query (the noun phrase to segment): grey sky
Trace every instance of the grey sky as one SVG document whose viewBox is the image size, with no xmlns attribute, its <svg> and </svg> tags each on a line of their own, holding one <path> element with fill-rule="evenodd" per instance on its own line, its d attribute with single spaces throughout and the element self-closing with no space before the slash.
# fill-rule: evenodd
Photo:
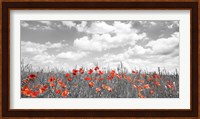
<svg viewBox="0 0 200 119">
<path fill-rule="evenodd" d="M 23 59 L 26 64 L 32 64 L 34 69 L 42 68 L 46 68 L 48 67 L 52 68 L 59 67 L 57 68 L 72 69 L 77 65 L 82 66 L 89 68 L 98 63 L 102 67 L 107 67 L 116 68 L 119 64 L 121 60 L 126 68 L 129 70 L 137 68 L 148 70 L 150 71 L 157 70 L 157 67 L 165 68 L 170 71 L 173 71 L 177 68 L 179 71 L 179 21 L 144 21 L 139 21 L 21 21 L 21 59 Z"/>
</svg>

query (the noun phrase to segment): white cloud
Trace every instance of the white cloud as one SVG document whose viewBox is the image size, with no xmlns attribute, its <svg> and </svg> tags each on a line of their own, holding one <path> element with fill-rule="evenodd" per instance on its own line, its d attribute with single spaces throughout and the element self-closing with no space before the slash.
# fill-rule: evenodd
<svg viewBox="0 0 200 119">
<path fill-rule="evenodd" d="M 29 24 L 31 25 L 27 24 L 24 23 L 26 22 L 24 22 L 20 24 L 24 27 L 28 27 L 28 29 L 33 30 L 43 30 L 41 31 L 48 30 L 53 30 L 53 28 L 51 26 L 51 22 L 49 21 L 36 21 L 43 24 L 42 26 L 41 24 L 33 25 Z"/>
<path fill-rule="evenodd" d="M 68 44 L 64 44 L 60 42 L 56 43 L 47 42 L 43 44 L 39 43 L 29 42 L 31 41 L 25 42 L 26 41 L 21 41 L 21 59 L 25 60 L 25 64 L 31 64 L 33 68 L 33 69 L 38 70 L 39 68 L 43 68 L 42 69 L 46 67 L 48 70 L 48 67 L 52 67 L 50 68 L 55 69 L 55 66 L 59 63 L 56 63 L 57 59 L 58 58 L 54 55 L 50 55 L 48 52 L 48 49 L 59 49 L 63 47 L 68 46 Z"/>
<path fill-rule="evenodd" d="M 76 52 L 70 51 L 66 52 L 62 52 L 60 53 L 55 57 L 60 58 L 72 60 L 77 60 L 84 57 L 84 56 L 88 55 L 88 52 L 78 51 Z"/>
<path fill-rule="evenodd" d="M 119 21 L 115 21 L 113 25 L 114 29 L 114 33 L 119 34 L 119 33 L 122 34 L 128 34 L 132 32 L 136 32 L 135 33 L 137 32 L 136 29 L 131 28 L 132 24 L 131 26 L 131 22 L 127 23 L 124 23 Z"/>
<path fill-rule="evenodd" d="M 141 70 L 140 69 L 144 71 L 144 70 L 153 71 L 158 71 L 158 67 L 160 67 L 162 71 L 164 68 L 168 71 L 175 71 L 175 69 L 178 69 L 179 71 L 179 58 L 178 56 L 174 57 L 171 57 L 167 55 L 159 55 L 143 54 L 135 54 L 129 49 L 123 53 L 115 54 L 115 55 L 110 53 L 106 54 L 102 57 L 98 58 L 95 58 L 95 60 L 97 63 L 98 61 L 100 66 L 105 67 L 109 66 L 112 69 L 117 69 L 117 68 L 120 64 L 121 60 L 123 64 L 123 65 L 127 71 L 135 70 L 135 68 L 139 70 Z M 140 56 L 135 56 L 138 55 Z"/>
<path fill-rule="evenodd" d="M 47 50 L 47 48 L 44 44 L 36 43 L 28 41 L 27 42 L 23 41 L 21 41 L 21 52 L 24 53 L 38 54 L 39 52 L 39 54 L 46 50 Z"/>
<path fill-rule="evenodd" d="M 87 22 L 85 21 L 81 21 L 81 23 L 76 25 L 76 29 L 80 32 L 83 32 L 87 30 Z"/>
<path fill-rule="evenodd" d="M 70 28 L 77 26 L 75 25 L 77 24 L 72 21 L 62 21 L 62 24 Z"/>
<path fill-rule="evenodd" d="M 166 26 L 170 29 L 174 28 L 173 27 L 173 24 Z"/>
<path fill-rule="evenodd" d="M 134 46 L 137 41 L 146 37 L 146 34 L 144 33 L 139 34 L 138 31 L 133 28 L 132 27 L 131 22 L 125 23 L 119 21 L 115 21 L 112 26 L 102 21 L 96 21 L 98 22 L 94 22 L 89 26 L 91 27 L 85 27 L 87 26 L 83 23 L 81 23 L 85 25 L 82 25 L 81 30 L 79 27 L 79 31 L 85 32 L 89 34 L 91 34 L 91 36 L 85 36 L 74 40 L 74 46 L 83 50 L 98 51 L 108 50 L 108 49 L 126 46 L 130 45 Z"/>
<path fill-rule="evenodd" d="M 137 45 L 136 45 L 132 47 L 130 47 L 124 50 L 124 52 L 117 54 L 113 54 L 109 53 L 105 54 L 101 57 L 99 58 L 95 58 L 95 60 L 100 61 L 98 60 L 108 62 L 118 61 L 122 61 L 125 60 L 129 58 L 131 58 L 135 56 L 139 57 L 137 56 L 141 55 L 140 56 L 144 55 L 143 56 L 150 53 L 151 51 L 151 49 L 149 48 L 146 49 L 141 46 Z"/>
<path fill-rule="evenodd" d="M 50 55 L 46 52 L 44 52 L 44 53 L 36 55 L 30 59 L 34 62 L 36 62 L 36 64 L 39 63 L 40 64 L 53 63 L 54 63 L 54 61 L 56 57 L 54 55 Z"/>
<path fill-rule="evenodd" d="M 173 21 L 173 24 L 177 26 L 178 28 L 179 26 L 179 21 Z"/>
<path fill-rule="evenodd" d="M 110 25 L 109 25 L 103 21 L 95 21 L 97 22 L 93 22 L 90 27 L 86 30 L 87 33 L 96 34 L 101 34 L 108 33 L 114 30 L 114 27 Z"/>
<path fill-rule="evenodd" d="M 145 23 L 146 25 L 147 21 L 139 21 L 139 23 L 144 25 Z"/>
<path fill-rule="evenodd" d="M 51 21 L 37 21 L 43 24 L 48 25 L 48 26 L 51 25 Z"/>
<path fill-rule="evenodd" d="M 43 44 L 39 43 L 29 42 L 31 41 L 24 42 L 26 41 L 21 41 L 21 52 L 24 54 L 28 54 L 26 53 L 31 54 L 40 54 L 42 53 L 48 49 L 55 48 L 61 48 L 67 46 L 68 46 L 68 44 L 64 44 L 60 42 L 56 43 L 47 42 Z"/>
<path fill-rule="evenodd" d="M 126 34 L 119 34 L 115 36 L 112 37 L 110 34 L 97 35 L 93 35 L 90 39 L 88 36 L 81 37 L 83 38 L 75 39 L 74 44 L 74 46 L 84 50 L 99 51 L 107 50 L 113 48 L 122 47 L 128 45 L 135 45 L 136 41 L 141 39 L 145 37 L 146 35 L 145 33 L 141 34 L 137 34 L 133 32 L 134 33 Z"/>
<path fill-rule="evenodd" d="M 42 26 L 39 25 L 35 26 L 30 26 L 29 29 L 34 30 L 40 30 L 44 31 L 45 30 L 54 30 L 49 26 Z"/>
<path fill-rule="evenodd" d="M 156 24 L 158 23 L 156 23 L 152 21 L 152 22 L 149 23 L 153 26 L 155 26 Z"/>
<path fill-rule="evenodd" d="M 149 71 L 157 71 L 158 67 L 159 67 L 163 70 L 164 68 L 169 71 L 175 71 L 175 69 L 178 69 L 179 71 L 179 47 L 178 49 L 179 41 L 179 34 L 178 32 L 174 32 L 169 38 L 164 38 L 158 39 L 155 41 L 151 41 L 145 46 L 149 46 L 147 47 L 143 47 L 138 45 L 134 45 L 124 50 L 124 52 L 116 54 L 109 53 L 105 54 L 101 57 L 97 57 L 96 56 L 95 61 L 100 63 L 103 66 L 108 66 L 116 69 L 121 61 L 122 61 L 127 70 L 130 71 L 135 68 L 145 70 L 147 69 Z"/>
<path fill-rule="evenodd" d="M 148 46 L 152 48 L 152 53 L 155 54 L 168 54 L 174 51 L 175 48 L 178 48 L 179 42 L 179 32 L 175 32 L 175 33 L 170 36 L 172 37 L 166 38 L 161 38 L 154 41 L 150 41 L 146 46 Z"/>
<path fill-rule="evenodd" d="M 56 43 L 52 43 L 48 41 L 48 42 L 45 43 L 45 45 L 49 48 L 61 48 L 67 46 L 68 46 L 68 44 L 64 44 L 60 42 Z"/>
<path fill-rule="evenodd" d="M 40 28 L 42 29 L 40 30 L 54 30 L 49 26 L 44 26 Z"/>
<path fill-rule="evenodd" d="M 26 22 L 22 22 L 21 25 L 23 27 L 28 27 L 30 25 Z"/>
<path fill-rule="evenodd" d="M 146 34 L 144 33 L 138 34 L 136 30 L 135 29 L 131 29 L 131 25 L 129 22 L 128 24 L 119 22 L 115 22 L 113 26 L 113 27 L 105 25 L 105 23 L 101 23 L 100 22 L 95 25 L 100 24 L 104 24 L 104 26 L 109 27 L 107 31 L 103 31 L 101 32 L 105 27 L 104 28 L 100 28 L 101 25 L 98 25 L 100 26 L 93 31 L 95 32 L 87 32 L 89 33 L 93 33 L 91 37 L 85 36 L 74 40 L 74 46 L 79 48 L 83 50 L 100 51 L 101 51 L 113 48 L 122 47 L 128 45 L 135 45 L 135 44 L 137 41 L 146 37 Z M 113 35 L 112 37 L 110 33 L 106 33 L 109 32 L 115 33 L 114 37 Z M 104 33 L 102 34 L 97 34 L 99 33 Z M 89 28 L 87 29 L 91 29 L 93 28 Z"/>
</svg>

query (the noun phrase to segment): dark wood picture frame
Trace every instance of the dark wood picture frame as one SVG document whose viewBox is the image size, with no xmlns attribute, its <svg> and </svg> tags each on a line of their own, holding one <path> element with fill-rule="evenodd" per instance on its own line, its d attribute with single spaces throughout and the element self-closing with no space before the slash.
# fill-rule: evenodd
<svg viewBox="0 0 200 119">
<path fill-rule="evenodd" d="M 2 5 L 2 111 L 3 117 L 150 117 L 148 116 L 155 117 L 198 117 L 198 2 L 187 2 L 186 3 L 182 2 L 152 2 L 154 3 L 148 2 L 57 2 L 59 3 L 53 2 L 3 2 Z M 19 9 L 23 10 L 32 9 L 49 9 L 53 10 L 60 9 L 74 9 L 85 10 L 83 9 L 91 10 L 98 9 L 102 10 L 109 9 L 116 9 L 120 10 L 129 9 L 155 10 L 164 10 L 162 9 L 171 10 L 178 10 L 187 9 L 191 11 L 191 40 L 190 38 L 191 44 L 190 55 L 191 63 L 190 61 L 191 67 L 191 91 L 190 89 L 191 95 L 191 109 L 185 110 L 187 109 L 174 109 L 166 110 L 168 109 L 158 110 L 154 109 L 138 110 L 134 109 L 134 110 L 91 110 L 65 110 L 57 109 L 37 110 L 9 109 L 9 100 L 10 100 L 9 96 L 10 86 L 9 87 L 10 79 L 10 50 L 9 17 L 9 9 Z"/>
</svg>

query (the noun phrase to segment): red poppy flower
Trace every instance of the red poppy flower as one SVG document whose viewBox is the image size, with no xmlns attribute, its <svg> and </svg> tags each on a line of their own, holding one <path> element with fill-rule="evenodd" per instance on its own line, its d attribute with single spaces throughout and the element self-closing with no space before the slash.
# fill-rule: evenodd
<svg viewBox="0 0 200 119">
<path fill-rule="evenodd" d="M 36 74 L 30 74 L 27 78 L 31 79 L 35 79 L 36 78 Z"/>
<path fill-rule="evenodd" d="M 149 76 L 147 80 L 149 81 L 152 80 L 151 76 L 150 78 Z"/>
<path fill-rule="evenodd" d="M 112 92 L 112 88 L 109 86 L 107 86 L 107 90 L 110 92 Z"/>
<path fill-rule="evenodd" d="M 47 89 L 43 87 L 39 89 L 40 94 L 44 93 L 46 90 Z"/>
<path fill-rule="evenodd" d="M 170 84 L 170 81 L 166 81 L 166 84 Z"/>
<path fill-rule="evenodd" d="M 160 79 L 160 75 L 159 75 L 155 73 L 153 76 L 153 78 L 158 79 Z"/>
<path fill-rule="evenodd" d="M 77 75 L 78 71 L 79 70 L 73 69 L 72 71 L 73 75 Z"/>
<path fill-rule="evenodd" d="M 21 90 L 24 95 L 29 96 L 31 95 L 32 91 L 33 90 L 30 90 L 28 86 L 26 86 L 22 87 L 22 90 Z"/>
<path fill-rule="evenodd" d="M 102 83 L 102 88 L 105 89 L 107 89 L 107 85 L 103 84 Z"/>
<path fill-rule="evenodd" d="M 57 79 L 53 76 L 51 76 L 48 81 L 48 82 L 52 82 L 56 80 Z"/>
<path fill-rule="evenodd" d="M 174 87 L 174 85 L 172 84 L 168 84 L 167 87 L 171 89 L 175 88 Z"/>
<path fill-rule="evenodd" d="M 29 79 L 23 79 L 22 82 L 27 83 L 29 82 Z"/>
<path fill-rule="evenodd" d="M 58 84 L 61 85 L 62 85 L 63 82 L 62 81 L 58 81 Z"/>
<path fill-rule="evenodd" d="M 84 72 L 83 68 L 80 68 L 79 71 L 81 74 L 84 74 Z"/>
<path fill-rule="evenodd" d="M 69 90 L 67 89 L 64 91 L 63 91 L 61 95 L 64 97 L 65 97 L 69 94 Z"/>
<path fill-rule="evenodd" d="M 96 88 L 96 92 L 100 92 L 101 90 L 101 88 Z"/>
<path fill-rule="evenodd" d="M 89 81 L 89 87 L 93 87 L 95 83 L 91 81 L 90 83 Z"/>
<path fill-rule="evenodd" d="M 160 83 L 157 81 L 153 83 L 156 84 L 154 85 L 160 86 Z"/>
<path fill-rule="evenodd" d="M 46 85 L 42 86 L 46 89 L 48 88 L 48 85 Z"/>
<path fill-rule="evenodd" d="M 94 70 L 96 71 L 100 69 L 99 68 L 97 65 Z"/>
<path fill-rule="evenodd" d="M 41 94 L 45 92 L 48 87 L 49 86 L 45 85 L 39 89 L 39 91 Z"/>
<path fill-rule="evenodd" d="M 37 88 L 38 88 L 42 85 L 38 84 L 34 87 Z"/>
<path fill-rule="evenodd" d="M 172 88 L 171 85 L 167 85 L 167 87 L 171 89 Z"/>
<path fill-rule="evenodd" d="M 70 73 L 66 73 L 65 75 L 67 78 L 70 77 Z"/>
<path fill-rule="evenodd" d="M 31 97 L 33 97 L 33 98 L 38 96 L 39 95 L 39 91 L 35 91 L 31 93 Z"/>
<path fill-rule="evenodd" d="M 60 94 L 61 92 L 62 91 L 58 89 L 57 91 L 56 89 L 56 94 Z"/>
<path fill-rule="evenodd" d="M 145 74 L 141 74 L 142 77 L 145 77 L 147 75 Z"/>
<path fill-rule="evenodd" d="M 113 71 L 109 72 L 110 76 L 114 77 L 115 73 L 115 70 L 111 70 Z"/>
<path fill-rule="evenodd" d="M 140 98 L 145 98 L 139 91 L 138 96 Z"/>
<path fill-rule="evenodd" d="M 116 77 L 120 79 L 122 78 L 119 74 L 115 74 Z"/>
<path fill-rule="evenodd" d="M 150 93 L 151 94 L 152 94 L 153 96 L 154 92 L 151 88 Z"/>
<path fill-rule="evenodd" d="M 142 87 L 140 86 L 138 86 L 138 91 L 142 91 Z"/>
<path fill-rule="evenodd" d="M 139 72 L 132 70 L 133 75 L 134 74 L 137 74 Z"/>
<path fill-rule="evenodd" d="M 112 80 L 114 77 L 113 76 L 109 76 L 108 75 L 107 80 Z"/>
<path fill-rule="evenodd" d="M 104 74 L 100 69 L 98 72 L 99 75 L 103 75 Z"/>
<path fill-rule="evenodd" d="M 68 78 L 68 81 L 72 81 L 73 79 L 72 78 Z"/>
<path fill-rule="evenodd" d="M 149 84 L 145 84 L 144 87 L 145 89 L 149 89 L 150 88 Z"/>
<path fill-rule="evenodd" d="M 51 83 L 50 84 L 51 87 L 55 86 L 55 84 Z"/>
<path fill-rule="evenodd" d="M 91 68 L 88 72 L 88 74 L 92 74 L 93 72 L 93 70 Z"/>
<path fill-rule="evenodd" d="M 129 76 L 126 77 L 126 78 L 129 83 L 131 81 L 131 77 Z"/>
<path fill-rule="evenodd" d="M 85 77 L 86 82 L 87 81 L 91 80 L 91 78 L 87 76 L 88 77 Z"/>
<path fill-rule="evenodd" d="M 133 88 L 137 88 L 137 86 L 135 85 L 133 85 Z"/>
<path fill-rule="evenodd" d="M 66 84 L 64 83 L 62 83 L 61 86 L 62 88 L 66 88 Z"/>
<path fill-rule="evenodd" d="M 144 80 L 140 79 L 138 79 L 138 82 L 143 83 L 144 83 Z"/>
<path fill-rule="evenodd" d="M 105 78 L 100 78 L 97 80 L 101 81 Z"/>
</svg>

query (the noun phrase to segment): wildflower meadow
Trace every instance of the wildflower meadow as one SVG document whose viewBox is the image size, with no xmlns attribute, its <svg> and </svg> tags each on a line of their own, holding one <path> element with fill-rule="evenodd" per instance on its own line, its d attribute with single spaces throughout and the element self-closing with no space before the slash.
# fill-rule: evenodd
<svg viewBox="0 0 200 119">
<path fill-rule="evenodd" d="M 103 70 L 102 68 L 97 65 L 88 69 L 84 68 L 85 67 L 71 69 L 70 71 L 49 71 L 47 72 L 42 70 L 36 71 L 31 70 L 30 65 L 26 65 L 21 68 L 21 98 L 179 98 L 179 75 L 177 71 L 170 73 L 165 70 L 160 71 L 160 69 L 158 66 L 158 71 L 152 72 L 145 71 L 141 70 L 133 70 L 130 72 L 126 71 L 123 67 L 117 68 L 117 70 L 111 69 L 107 70 Z"/>
</svg>

